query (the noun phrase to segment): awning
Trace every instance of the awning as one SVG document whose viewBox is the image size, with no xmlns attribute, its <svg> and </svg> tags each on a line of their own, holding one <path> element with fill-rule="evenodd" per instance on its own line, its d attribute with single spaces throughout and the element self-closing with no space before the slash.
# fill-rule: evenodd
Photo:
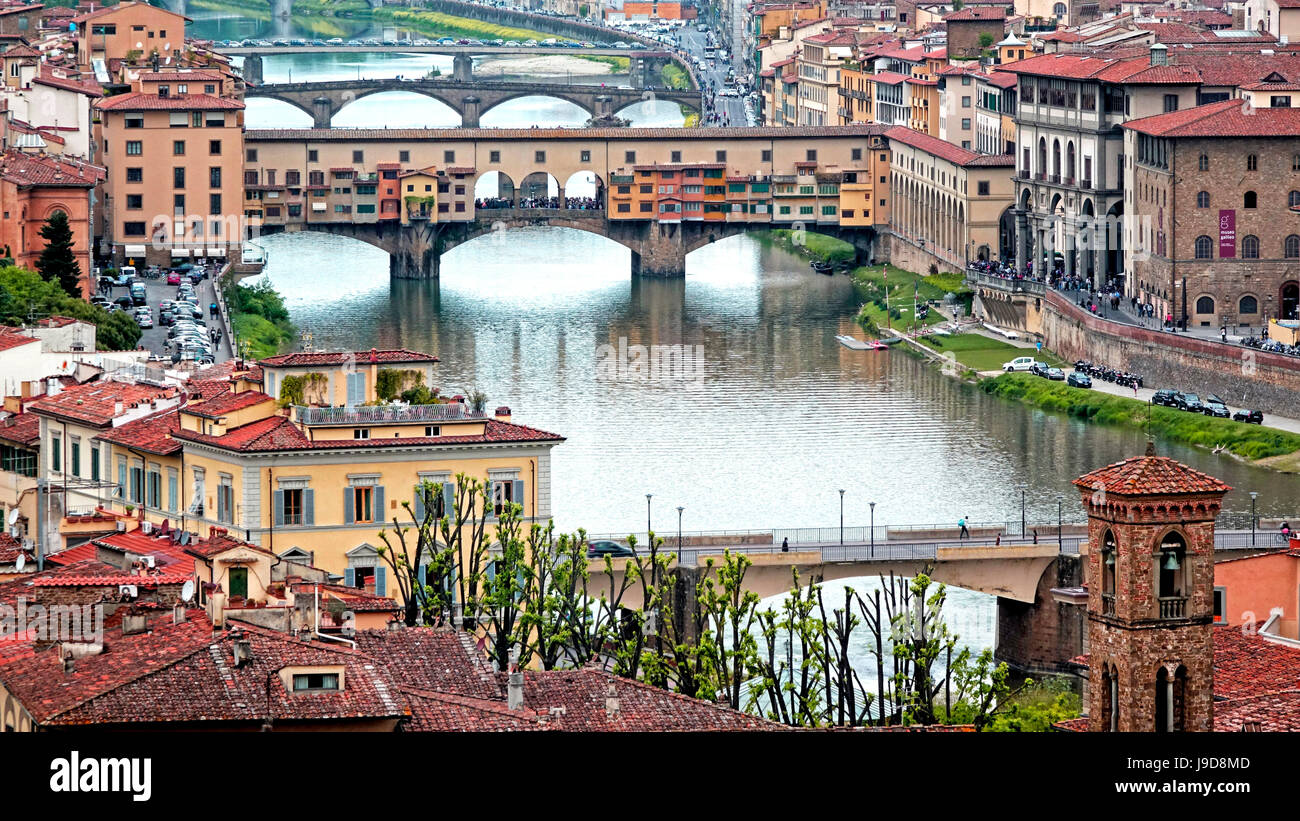
<svg viewBox="0 0 1300 821">
<path fill-rule="evenodd" d="M 191 252 L 187 249 L 178 249 L 174 248 L 171 252 L 172 258 L 185 257 L 189 257 Z"/>
<path fill-rule="evenodd" d="M 312 202 L 312 211 L 325 211 L 327 207 L 327 204 L 323 202 Z"/>
<path fill-rule="evenodd" d="M 124 254 L 131 256 L 141 256 L 145 255 L 147 250 L 145 245 L 126 245 L 124 248 Z"/>
<path fill-rule="evenodd" d="M 210 257 L 222 257 L 226 256 L 226 248 L 208 248 L 206 254 Z"/>
</svg>

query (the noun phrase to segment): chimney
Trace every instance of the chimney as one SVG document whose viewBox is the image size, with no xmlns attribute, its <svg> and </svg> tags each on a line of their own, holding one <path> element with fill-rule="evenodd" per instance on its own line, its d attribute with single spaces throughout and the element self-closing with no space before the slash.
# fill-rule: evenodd
<svg viewBox="0 0 1300 821">
<path fill-rule="evenodd" d="M 74 670 L 74 656 L 70 653 L 68 653 L 62 657 L 62 666 L 64 674 L 71 674 Z"/>
<path fill-rule="evenodd" d="M 618 719 L 620 711 L 620 700 L 617 694 L 616 686 L 612 680 L 608 684 L 605 703 L 607 719 L 613 721 Z"/>
<path fill-rule="evenodd" d="M 507 423 L 511 421 L 511 409 L 507 406 L 501 406 L 495 409 L 494 415 L 496 420 Z"/>
<path fill-rule="evenodd" d="M 236 638 L 233 643 L 233 650 L 234 664 L 236 668 L 241 668 L 251 664 L 253 657 L 253 653 L 251 640 L 242 637 L 242 632 L 239 638 Z"/>
<path fill-rule="evenodd" d="M 121 416 L 124 412 L 124 406 L 123 402 L 119 400 L 115 402 L 114 407 L 114 417 Z"/>
<path fill-rule="evenodd" d="M 130 614 L 124 615 L 122 622 L 122 635 L 125 636 L 143 633 L 147 630 L 147 614 L 141 613 L 139 614 Z"/>
<path fill-rule="evenodd" d="M 178 601 L 173 609 L 173 623 L 177 624 L 183 623 L 188 620 L 184 603 Z"/>
<path fill-rule="evenodd" d="M 1150 64 L 1153 66 L 1164 66 L 1168 65 L 1168 47 L 1160 43 L 1154 43 L 1150 48 Z"/>
<path fill-rule="evenodd" d="M 517 647 L 511 649 L 509 659 L 508 696 L 508 709 L 517 710 L 522 708 L 524 704 L 524 677 L 518 666 L 519 651 Z"/>
</svg>

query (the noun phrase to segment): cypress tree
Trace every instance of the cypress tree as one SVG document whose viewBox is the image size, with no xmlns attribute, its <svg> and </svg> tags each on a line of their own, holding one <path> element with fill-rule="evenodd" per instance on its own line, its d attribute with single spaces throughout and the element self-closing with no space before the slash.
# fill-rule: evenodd
<svg viewBox="0 0 1300 821">
<path fill-rule="evenodd" d="M 81 271 L 73 249 L 73 236 L 66 214 L 61 211 L 55 211 L 40 230 L 41 237 L 46 240 L 46 245 L 36 263 L 36 267 L 46 281 L 57 282 L 68 295 L 81 298 Z"/>
</svg>

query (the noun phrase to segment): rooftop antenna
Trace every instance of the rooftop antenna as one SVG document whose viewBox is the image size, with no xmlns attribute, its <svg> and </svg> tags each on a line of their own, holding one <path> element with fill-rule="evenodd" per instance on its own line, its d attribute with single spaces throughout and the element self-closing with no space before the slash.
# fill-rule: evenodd
<svg viewBox="0 0 1300 821">
<path fill-rule="evenodd" d="M 304 329 L 300 334 L 301 343 L 303 352 L 313 352 L 314 348 L 313 344 L 314 336 L 312 332 L 308 329 Z"/>
</svg>

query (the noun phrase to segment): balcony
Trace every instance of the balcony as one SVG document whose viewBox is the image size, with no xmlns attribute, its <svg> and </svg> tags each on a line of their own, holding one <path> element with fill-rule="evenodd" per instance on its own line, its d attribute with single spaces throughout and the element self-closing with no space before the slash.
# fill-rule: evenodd
<svg viewBox="0 0 1300 821">
<path fill-rule="evenodd" d="M 1061 180 L 1061 176 L 1058 174 L 1051 174 L 1049 180 L 1052 184 L 1060 184 Z"/>
<path fill-rule="evenodd" d="M 1092 190 L 1092 180 L 1088 179 L 1081 180 L 1080 187 L 1083 189 L 1088 190 Z"/>
<path fill-rule="evenodd" d="M 490 417 L 485 411 L 472 411 L 462 402 L 430 405 L 399 405 L 344 407 L 318 407 L 294 406 L 294 416 L 301 424 L 310 425 L 392 424 L 484 420 Z"/>
<path fill-rule="evenodd" d="M 1041 182 L 1046 180 L 1046 176 L 1045 172 L 1037 172 L 1034 177 L 1036 180 Z"/>
<path fill-rule="evenodd" d="M 1102 605 L 1102 615 L 1111 617 L 1115 616 L 1115 598 L 1114 594 L 1108 594 L 1104 593 L 1101 595 Z"/>
<path fill-rule="evenodd" d="M 1177 619 L 1184 618 L 1186 614 L 1187 597 L 1177 596 L 1172 597 L 1158 597 L 1160 619 Z"/>
</svg>

